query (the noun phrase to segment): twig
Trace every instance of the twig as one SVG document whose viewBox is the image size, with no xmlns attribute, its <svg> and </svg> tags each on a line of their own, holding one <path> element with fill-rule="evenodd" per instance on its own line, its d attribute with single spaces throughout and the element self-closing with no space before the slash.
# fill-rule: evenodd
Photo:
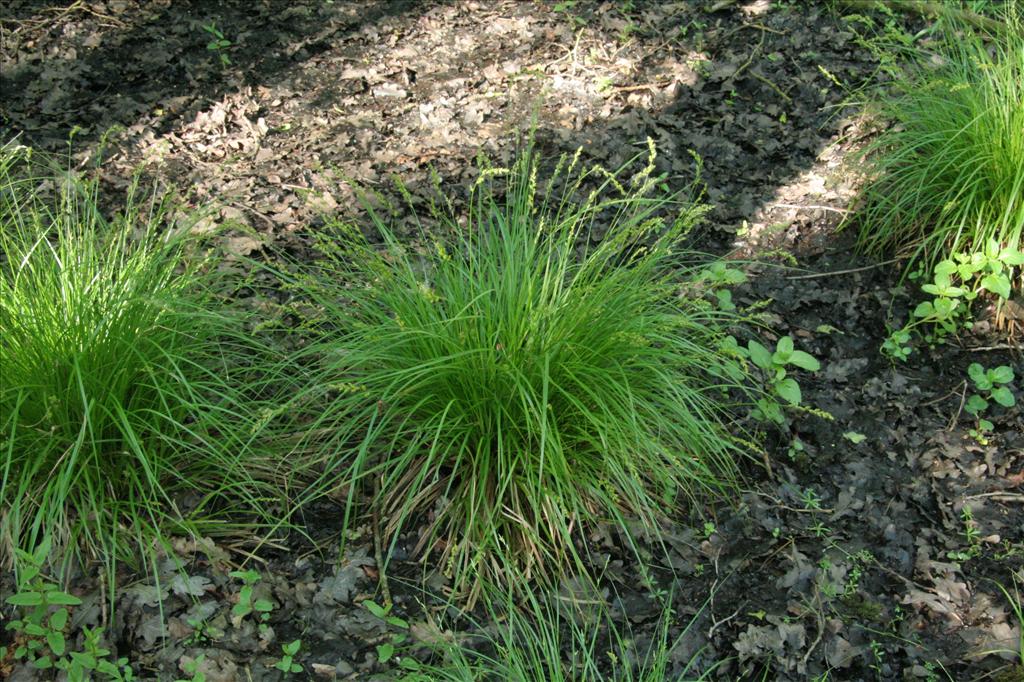
<svg viewBox="0 0 1024 682">
<path fill-rule="evenodd" d="M 809 508 L 797 508 L 788 506 L 782 503 L 780 499 L 763 492 L 754 490 L 753 493 L 771 500 L 778 508 L 790 511 L 802 513 L 832 513 L 836 510 L 832 508 L 819 508 L 815 509 Z"/>
<path fill-rule="evenodd" d="M 653 83 L 628 86 L 614 86 L 608 89 L 617 93 L 648 89 L 657 90 L 665 87 L 675 82 L 676 81 L 668 81 L 664 83 Z"/>
<path fill-rule="evenodd" d="M 797 280 L 819 278 L 842 275 L 855 273 L 874 269 L 897 262 L 902 259 L 892 259 L 867 266 L 830 272 L 789 276 L 785 279 L 793 280 Z"/>
<path fill-rule="evenodd" d="M 752 70 L 751 74 L 754 78 L 760 81 L 772 89 L 782 98 L 787 102 L 791 102 L 792 98 L 772 81 L 765 77 L 760 75 Z"/>
<path fill-rule="evenodd" d="M 783 203 L 777 203 L 772 205 L 772 208 L 779 208 L 777 207 L 796 209 L 817 209 L 844 214 L 850 213 L 849 209 L 843 209 L 825 205 L 799 205 Z"/>
<path fill-rule="evenodd" d="M 817 627 L 817 634 L 815 639 L 802 658 L 801 665 L 805 666 L 811 655 L 822 639 L 825 631 L 825 625 L 820 602 L 820 593 L 816 589 L 815 594 L 815 600 L 817 608 L 814 609 Z"/>
<path fill-rule="evenodd" d="M 960 402 L 957 411 L 950 420 L 947 425 L 946 431 L 952 431 L 956 424 L 963 410 L 966 398 L 967 383 L 965 379 L 962 385 L 962 389 Z"/>
<path fill-rule="evenodd" d="M 714 622 L 707 632 L 707 637 L 709 641 L 711 639 L 714 632 L 719 626 L 723 625 L 731 620 L 737 616 L 743 607 L 744 606 L 740 606 L 730 615 L 720 620 Z"/>
<path fill-rule="evenodd" d="M 270 217 L 259 211 L 250 207 L 235 201 L 228 199 L 225 203 L 245 212 L 247 212 L 263 220 L 272 228 L 276 228 L 277 226 L 275 222 Z"/>
<path fill-rule="evenodd" d="M 994 499 L 998 501 L 1015 502 L 1024 502 L 1024 494 L 1010 493 L 1003 491 L 996 491 L 992 492 L 968 496 L 963 498 L 965 500 L 988 498 Z"/>
<path fill-rule="evenodd" d="M 963 351 L 973 352 L 977 351 L 978 352 L 1002 350 L 1021 350 L 1020 345 L 1002 344 L 996 344 L 998 345 L 973 347 L 961 347 Z"/>
<path fill-rule="evenodd" d="M 759 42 L 751 52 L 747 59 L 726 81 L 735 82 L 740 76 L 752 63 L 755 57 L 760 51 L 764 43 L 765 37 L 765 32 L 762 30 Z"/>
<path fill-rule="evenodd" d="M 954 395 L 960 392 L 967 380 L 963 380 L 958 386 L 948 393 L 942 396 L 929 401 L 925 403 L 920 404 L 919 407 L 925 407 L 942 401 L 949 397 Z"/>
</svg>

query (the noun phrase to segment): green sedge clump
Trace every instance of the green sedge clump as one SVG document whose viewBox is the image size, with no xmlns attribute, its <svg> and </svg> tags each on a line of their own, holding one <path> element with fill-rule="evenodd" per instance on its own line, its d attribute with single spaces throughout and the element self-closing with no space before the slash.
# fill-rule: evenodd
<svg viewBox="0 0 1024 682">
<path fill-rule="evenodd" d="M 983 254 L 990 243 L 1010 251 L 1020 251 L 1024 219 L 1024 29 L 1017 1 L 1005 6 L 1005 20 L 995 32 L 954 24 L 946 28 L 934 54 L 921 50 L 905 77 L 894 84 L 895 92 L 878 102 L 882 117 L 891 122 L 865 153 L 871 174 L 853 218 L 859 227 L 859 246 L 874 255 L 892 250 L 909 257 L 908 272 L 922 269 L 928 274 L 936 263 L 952 258 L 952 254 Z M 1023 282 L 1018 271 L 1015 287 Z"/>
<path fill-rule="evenodd" d="M 700 298 L 705 272 L 677 245 L 706 209 L 668 196 L 654 170 L 653 143 L 647 163 L 635 175 L 582 165 L 579 154 L 560 159 L 551 178 L 541 186 L 538 157 L 529 150 L 510 168 L 483 167 L 462 220 L 438 210 L 441 227 L 422 234 L 423 250 L 405 244 L 369 206 L 375 243 L 354 225 L 338 224 L 319 241 L 323 257 L 318 273 L 297 282 L 303 295 L 315 301 L 320 312 L 312 349 L 324 367 L 317 388 L 336 387 L 318 408 L 303 446 L 339 455 L 351 511 L 358 488 L 364 491 L 393 544 L 403 530 L 424 529 L 417 547 L 452 577 L 457 590 L 478 584 L 481 577 L 501 581 L 556 575 L 575 555 L 574 542 L 594 523 L 635 518 L 655 534 L 659 520 L 688 498 L 728 489 L 736 473 L 737 446 L 725 427 L 728 397 L 746 378 L 736 359 L 723 348 L 727 330 L 738 318 Z"/>
<path fill-rule="evenodd" d="M 254 447 L 260 431 L 259 417 L 273 406 L 271 387 L 280 382 L 272 367 L 256 366 L 270 354 L 248 331 L 249 320 L 229 305 L 234 286 L 216 267 L 217 261 L 186 231 L 169 226 L 162 202 L 142 202 L 132 193 L 123 212 L 109 219 L 101 212 L 95 185 L 34 156 L 28 148 L 11 143 L 0 149 L 0 413 L 0 556 L 13 557 L 15 548 L 32 549 L 52 536 L 57 562 L 98 558 L 113 576 L 113 565 L 121 559 L 136 565 L 157 546 L 167 531 L 221 533 L 230 529 L 229 511 L 243 509 L 261 514 L 279 498 L 275 484 L 256 482 Z"/>
</svg>

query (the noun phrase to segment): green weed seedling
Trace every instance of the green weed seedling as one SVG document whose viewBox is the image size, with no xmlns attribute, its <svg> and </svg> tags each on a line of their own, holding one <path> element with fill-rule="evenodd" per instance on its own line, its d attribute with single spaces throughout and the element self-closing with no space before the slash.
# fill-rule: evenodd
<svg viewBox="0 0 1024 682">
<path fill-rule="evenodd" d="M 774 353 L 756 340 L 749 340 L 746 348 L 740 347 L 732 336 L 726 340 L 732 351 L 749 360 L 763 372 L 767 379 L 768 391 L 766 395 L 756 401 L 753 415 L 755 419 L 773 422 L 782 425 L 785 421 L 783 406 L 797 407 L 802 403 L 802 392 L 796 379 L 788 375 L 787 366 L 791 365 L 811 372 L 820 370 L 820 362 L 805 351 L 795 350 L 793 339 L 788 336 L 779 338 Z"/>
<path fill-rule="evenodd" d="M 376 646 L 378 662 L 382 664 L 386 663 L 393 658 L 397 647 L 404 643 L 408 637 L 409 623 L 405 620 L 391 614 L 393 604 L 387 604 L 384 608 L 372 601 L 367 600 L 362 602 L 363 606 L 373 615 L 382 620 L 387 624 L 402 631 L 393 633 L 388 641 Z"/>
<path fill-rule="evenodd" d="M 728 286 L 744 283 L 747 279 L 745 273 L 738 269 L 728 267 L 725 262 L 717 261 L 708 266 L 699 279 L 708 283 L 713 291 L 719 309 L 729 312 L 735 311 L 736 307 L 732 299 L 732 293 Z"/>
<path fill-rule="evenodd" d="M 267 622 L 274 607 L 270 600 L 254 598 L 254 587 L 261 580 L 261 576 L 255 570 L 231 571 L 230 576 L 241 580 L 243 584 L 238 596 L 238 601 L 232 609 L 232 619 L 237 628 L 243 619 L 253 613 L 257 619 L 260 631 L 265 631 L 268 627 Z"/>
<path fill-rule="evenodd" d="M 963 524 L 963 535 L 967 546 L 967 550 L 961 550 L 951 551 L 947 553 L 948 558 L 957 561 L 963 562 L 975 558 L 981 554 L 981 534 L 970 507 L 965 505 L 962 509 L 961 513 L 961 517 Z"/>
<path fill-rule="evenodd" d="M 5 629 L 23 637 L 23 641 L 14 648 L 14 659 L 26 661 L 38 669 L 50 669 L 65 658 L 67 647 L 64 633 L 69 617 L 68 606 L 81 605 L 81 600 L 65 592 L 43 576 L 43 567 L 50 552 L 50 540 L 47 536 L 32 553 L 15 548 L 17 560 L 19 564 L 17 592 L 4 602 L 21 610 L 21 617 L 8 623 Z"/>
<path fill-rule="evenodd" d="M 202 26 L 203 30 L 210 35 L 211 39 L 207 44 L 206 49 L 211 52 L 216 53 L 223 67 L 231 65 L 231 60 L 226 51 L 233 45 L 231 41 L 227 39 L 222 31 L 216 27 L 215 22 L 211 22 Z"/>
<path fill-rule="evenodd" d="M 990 240 L 983 251 L 972 253 L 957 253 L 951 259 L 943 260 L 936 264 L 932 272 L 932 281 L 921 286 L 921 290 L 932 297 L 917 305 L 911 314 L 911 319 L 901 328 L 891 332 L 881 348 L 883 353 L 895 359 L 906 360 L 913 350 L 910 344 L 913 336 L 919 336 L 931 347 L 962 331 L 973 327 L 970 305 L 981 295 L 986 293 L 996 298 L 997 304 L 1001 305 L 1010 298 L 1015 267 L 1024 264 L 1024 254 L 1015 249 L 1000 246 L 995 240 Z"/>
<path fill-rule="evenodd" d="M 194 646 L 204 644 L 212 640 L 217 640 L 224 636 L 224 631 L 205 620 L 200 618 L 189 618 L 185 621 L 193 630 L 192 634 L 183 640 L 183 644 L 187 646 Z"/>
<path fill-rule="evenodd" d="M 123 657 L 114 661 L 108 660 L 112 651 L 102 645 L 103 627 L 91 628 L 85 627 L 83 631 L 84 637 L 84 650 L 80 652 L 69 652 L 70 660 L 65 659 L 56 664 L 57 668 L 66 671 L 68 682 L 87 682 L 93 679 L 95 674 L 101 675 L 111 682 L 128 682 L 135 679 L 134 674 L 127 658 Z"/>
<path fill-rule="evenodd" d="M 988 444 L 987 435 L 995 427 L 991 421 L 982 417 L 987 410 L 991 401 L 1005 407 L 1011 407 L 1015 405 L 1015 398 L 1009 386 L 1014 380 L 1014 372 L 1010 366 L 1006 365 L 986 370 L 980 363 L 972 363 L 968 368 L 968 375 L 977 391 L 970 396 L 964 405 L 964 410 L 976 418 L 977 422 L 976 426 L 969 431 L 970 435 L 982 445 Z"/>
<path fill-rule="evenodd" d="M 274 668 L 286 673 L 298 673 L 303 670 L 302 666 L 294 662 L 294 658 L 301 646 L 301 640 L 297 639 L 290 643 L 282 645 L 283 657 L 274 664 Z"/>
</svg>

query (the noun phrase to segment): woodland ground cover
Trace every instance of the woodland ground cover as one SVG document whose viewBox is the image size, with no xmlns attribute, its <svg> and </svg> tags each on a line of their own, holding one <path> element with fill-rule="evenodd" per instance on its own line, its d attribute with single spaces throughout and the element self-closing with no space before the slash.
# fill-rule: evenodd
<svg viewBox="0 0 1024 682">
<path fill-rule="evenodd" d="M 938 237 L 922 292 L 868 260 L 849 260 L 850 231 L 836 234 L 830 216 L 848 215 L 866 237 L 900 172 L 928 179 L 934 158 L 914 144 L 880 166 L 864 202 L 845 208 L 860 180 L 837 162 L 871 135 L 869 118 L 840 123 L 838 108 L 881 67 L 884 80 L 902 72 L 884 44 L 941 55 L 943 39 L 975 29 L 879 9 L 726 3 L 713 7 L 589 3 L 332 7 L 318 3 L 251 19 L 232 11 L 179 24 L 158 42 L 205 94 L 186 94 L 147 58 L 116 68 L 108 54 L 133 51 L 182 6 L 42 10 L 25 3 L 4 16 L 4 83 L 25 86 L 3 109 L 4 124 L 40 148 L 64 145 L 72 119 L 86 149 L 49 182 L 5 176 L 4 324 L 43 352 L 28 355 L 4 344 L 4 366 L 27 368 L 4 389 L 4 547 L 19 569 L 3 578 L 9 609 L 3 669 L 25 679 L 28 657 L 101 678 L 222 679 L 305 677 L 444 679 L 955 679 L 1020 673 L 1020 357 L 984 314 L 988 301 L 1013 325 L 1017 255 L 1009 239 L 978 239 L 977 257 L 956 258 L 962 244 Z M 119 210 L 138 162 L 149 182 L 185 181 L 202 213 Z M 113 78 L 152 112 L 113 99 L 104 112 L 82 104 L 91 84 Z M 979 214 L 1004 216 L 1012 238 L 1016 204 L 998 177 Z M 82 54 L 30 55 L 61 31 L 80 35 Z M 1004 55 L 996 34 L 975 40 L 973 57 L 1013 63 L 1012 34 Z M 483 70 L 484 84 L 434 69 L 440 44 L 470 47 L 450 62 L 455 75 Z M 82 547 L 79 558 L 138 559 L 91 579 L 68 548 Z M 483 25 L 509 35 L 518 52 L 473 39 Z M 536 157 L 513 143 L 534 110 Z M 90 144 L 112 122 L 128 125 L 107 148 Z M 579 184 L 547 182 L 567 167 L 581 169 Z M 30 93 L 49 78 L 53 96 L 39 104 Z M 697 190 L 674 205 L 663 188 Z M 492 161 L 467 159 L 485 139 Z M 33 417 L 21 406 L 63 406 Z M 693 245 L 729 258 L 690 255 Z"/>
</svg>

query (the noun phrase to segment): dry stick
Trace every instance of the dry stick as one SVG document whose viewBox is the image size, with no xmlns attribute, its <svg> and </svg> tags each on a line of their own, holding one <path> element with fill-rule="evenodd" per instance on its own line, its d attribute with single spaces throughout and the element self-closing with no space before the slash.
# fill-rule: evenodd
<svg viewBox="0 0 1024 682">
<path fill-rule="evenodd" d="M 855 268 L 836 271 L 823 273 L 815 273 L 804 275 L 799 275 L 789 276 L 785 279 L 793 280 L 797 280 L 819 278 L 841 275 L 850 274 L 874 269 L 897 262 L 902 259 L 897 258 L 866 266 Z"/>
<path fill-rule="evenodd" d="M 245 212 L 247 212 L 263 220 L 272 228 L 276 228 L 277 224 L 267 215 L 253 208 L 232 200 L 226 200 L 225 203 Z"/>
<path fill-rule="evenodd" d="M 758 43 L 751 52 L 745 62 L 730 76 L 725 81 L 729 83 L 734 83 L 751 64 L 762 48 L 765 40 L 765 33 L 762 29 L 760 36 L 760 39 Z"/>
<path fill-rule="evenodd" d="M 955 427 L 957 421 L 962 413 L 966 398 L 967 383 L 965 379 L 963 383 L 963 389 L 961 395 L 960 402 L 957 410 L 950 420 L 947 425 L 946 431 L 952 431 Z"/>
<path fill-rule="evenodd" d="M 817 209 L 834 212 L 842 214 L 847 214 L 851 212 L 850 210 L 824 205 L 801 205 L 782 203 L 777 203 L 772 205 L 772 208 L 785 208 L 810 210 Z"/>
<path fill-rule="evenodd" d="M 771 88 L 782 98 L 787 102 L 791 102 L 792 98 L 774 83 L 770 80 L 752 71 L 751 75 L 755 78 Z"/>
<path fill-rule="evenodd" d="M 962 499 L 966 500 L 986 498 L 994 499 L 998 501 L 1015 502 L 1024 502 L 1024 494 L 1018 494 L 1000 491 L 986 493 L 968 496 Z"/>
<path fill-rule="evenodd" d="M 971 347 L 963 346 L 962 350 L 970 352 L 977 352 L 1003 350 L 1014 350 L 1018 351 L 1022 349 L 1019 345 L 1003 344 L 998 344 L 998 345 Z"/>
<path fill-rule="evenodd" d="M 932 405 L 942 401 L 952 396 L 957 394 L 966 384 L 966 380 L 962 380 L 958 386 L 948 393 L 944 395 L 924 403 L 920 404 L 919 407 L 924 407 Z"/>
<path fill-rule="evenodd" d="M 811 655 L 820 642 L 825 632 L 825 623 L 820 601 L 821 597 L 819 591 L 815 590 L 815 606 L 818 606 L 814 610 L 818 630 L 817 635 L 810 647 L 802 658 L 801 665 L 805 666 Z"/>
</svg>

